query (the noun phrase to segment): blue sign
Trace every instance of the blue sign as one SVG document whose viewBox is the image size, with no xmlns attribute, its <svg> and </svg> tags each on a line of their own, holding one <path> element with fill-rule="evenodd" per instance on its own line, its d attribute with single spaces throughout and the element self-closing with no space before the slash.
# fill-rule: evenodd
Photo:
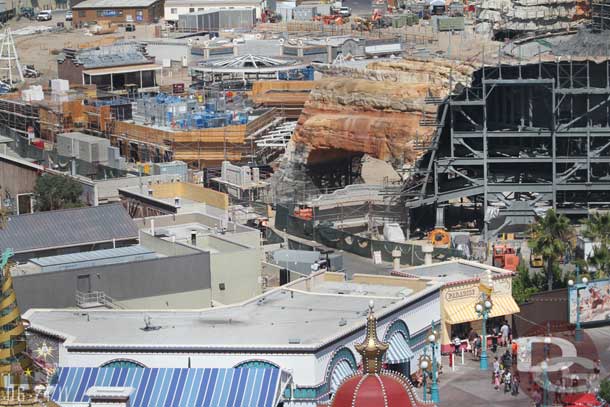
<svg viewBox="0 0 610 407">
<path fill-rule="evenodd" d="M 117 17 L 121 15 L 123 11 L 119 10 L 101 10 L 101 16 L 106 17 Z"/>
</svg>

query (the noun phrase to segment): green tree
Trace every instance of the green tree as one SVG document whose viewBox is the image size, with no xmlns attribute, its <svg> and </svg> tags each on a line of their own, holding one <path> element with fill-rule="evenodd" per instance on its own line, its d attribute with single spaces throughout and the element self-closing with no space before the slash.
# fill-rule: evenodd
<svg viewBox="0 0 610 407">
<path fill-rule="evenodd" d="M 569 240 L 573 233 L 569 219 L 563 215 L 558 215 L 555 210 L 550 209 L 544 217 L 539 219 L 537 223 L 533 225 L 532 230 L 533 239 L 530 242 L 531 250 L 543 256 L 545 263 L 545 272 L 547 283 L 547 289 L 552 291 L 555 280 L 555 273 L 554 266 L 559 258 L 564 254 L 569 246 Z"/>
<path fill-rule="evenodd" d="M 78 207 L 84 206 L 81 200 L 82 187 L 78 182 L 69 176 L 59 175 L 52 175 L 46 174 L 37 178 L 34 190 L 34 195 L 36 203 L 35 208 L 38 211 L 46 211 Z"/>
<path fill-rule="evenodd" d="M 599 392 L 598 394 L 600 398 L 609 403 L 610 403 L 610 380 L 608 379 L 603 379 L 600 383 Z"/>
<path fill-rule="evenodd" d="M 530 276 L 530 272 L 528 268 L 524 264 L 520 263 L 517 268 L 517 274 L 512 283 L 512 293 L 513 297 L 518 304 L 521 304 L 527 302 L 531 296 L 541 291 L 540 287 L 536 284 L 537 282 Z"/>
<path fill-rule="evenodd" d="M 610 275 L 610 214 L 606 212 L 602 213 L 594 213 L 586 220 L 583 231 L 583 236 L 589 239 L 596 244 L 590 258 L 586 259 L 588 266 L 593 266 L 597 272 L 597 277 L 606 276 Z"/>
</svg>

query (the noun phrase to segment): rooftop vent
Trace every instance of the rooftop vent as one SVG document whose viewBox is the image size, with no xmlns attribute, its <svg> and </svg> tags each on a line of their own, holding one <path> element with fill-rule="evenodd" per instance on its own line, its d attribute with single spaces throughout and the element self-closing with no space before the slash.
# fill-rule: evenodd
<svg viewBox="0 0 610 407">
<path fill-rule="evenodd" d="M 340 326 L 344 326 L 347 325 L 347 321 L 343 318 L 342 317 L 339 321 L 338 325 Z"/>
<path fill-rule="evenodd" d="M 302 341 L 298 338 L 289 338 L 288 343 L 291 344 L 300 344 L 301 342 Z"/>
<path fill-rule="evenodd" d="M 144 322 L 145 326 L 140 330 L 147 331 L 156 331 L 162 328 L 160 327 L 162 326 L 156 326 L 152 324 L 152 318 L 148 315 L 144 317 Z"/>
</svg>

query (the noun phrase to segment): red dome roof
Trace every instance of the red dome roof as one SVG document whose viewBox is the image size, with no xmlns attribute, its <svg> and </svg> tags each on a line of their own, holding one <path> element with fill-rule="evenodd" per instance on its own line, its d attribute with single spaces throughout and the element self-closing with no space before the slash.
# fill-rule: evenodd
<svg viewBox="0 0 610 407">
<path fill-rule="evenodd" d="M 418 400 L 413 392 L 411 385 L 401 376 L 392 372 L 382 371 L 378 374 L 355 375 L 344 381 L 335 394 L 332 400 L 331 407 L 414 407 L 431 406 L 433 403 L 423 402 Z"/>
<path fill-rule="evenodd" d="M 334 395 L 331 402 L 331 407 L 433 407 L 434 403 L 419 401 L 409 381 L 400 374 L 382 369 L 383 354 L 387 351 L 389 344 L 380 341 L 377 335 L 376 325 L 377 321 L 373 311 L 374 304 L 371 300 L 365 333 L 365 337 L 362 343 L 355 344 L 356 350 L 362 355 L 363 373 L 350 376 L 343 382 Z"/>
</svg>

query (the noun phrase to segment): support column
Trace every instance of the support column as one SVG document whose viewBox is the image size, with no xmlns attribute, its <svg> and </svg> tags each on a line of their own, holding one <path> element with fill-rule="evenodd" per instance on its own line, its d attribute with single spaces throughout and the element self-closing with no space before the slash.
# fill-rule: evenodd
<svg viewBox="0 0 610 407">
<path fill-rule="evenodd" d="M 113 75 L 114 74 L 110 73 L 110 87 L 112 92 L 114 89 L 113 79 Z"/>
</svg>

